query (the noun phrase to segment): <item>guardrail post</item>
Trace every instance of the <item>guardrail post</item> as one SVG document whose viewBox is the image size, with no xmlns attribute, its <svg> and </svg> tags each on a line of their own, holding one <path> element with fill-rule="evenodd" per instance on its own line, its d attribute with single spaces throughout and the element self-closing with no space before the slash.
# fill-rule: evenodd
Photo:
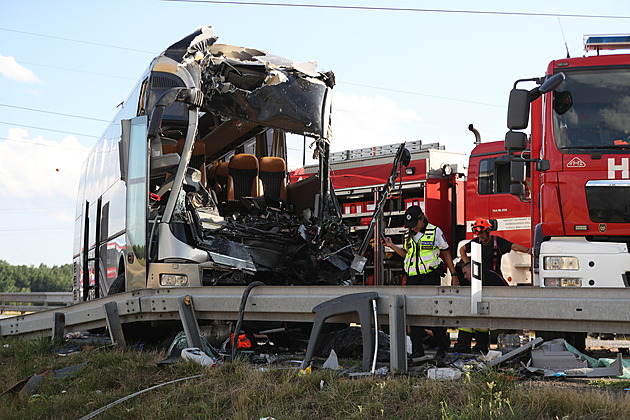
<svg viewBox="0 0 630 420">
<path fill-rule="evenodd" d="M 53 322 L 52 333 L 51 335 L 53 340 L 61 341 L 63 339 L 65 327 L 65 313 L 56 312 L 54 313 Z"/>
<path fill-rule="evenodd" d="M 109 302 L 103 305 L 111 340 L 120 349 L 126 349 L 126 341 L 124 336 L 124 332 L 122 326 L 119 315 L 118 310 L 117 302 Z"/>
<path fill-rule="evenodd" d="M 406 301 L 404 295 L 390 296 L 389 303 L 389 319 L 390 341 L 390 369 L 393 371 L 400 371 L 407 372 L 408 368 L 406 342 L 407 338 L 406 329 Z"/>
<path fill-rule="evenodd" d="M 180 317 L 182 322 L 187 341 L 189 347 L 196 347 L 203 350 L 203 345 L 201 340 L 199 327 L 194 313 L 194 309 L 192 299 L 192 297 L 187 295 L 179 298 L 178 300 Z"/>
</svg>

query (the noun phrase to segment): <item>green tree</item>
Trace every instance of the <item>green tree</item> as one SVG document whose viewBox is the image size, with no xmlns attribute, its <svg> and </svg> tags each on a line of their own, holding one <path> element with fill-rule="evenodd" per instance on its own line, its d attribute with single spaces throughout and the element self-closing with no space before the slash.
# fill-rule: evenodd
<svg viewBox="0 0 630 420">
<path fill-rule="evenodd" d="M 45 264 L 41 264 L 37 267 L 24 265 L 14 266 L 5 261 L 0 260 L 0 292 L 45 292 L 68 291 L 72 291 L 72 268 L 71 264 L 49 267 Z"/>
</svg>

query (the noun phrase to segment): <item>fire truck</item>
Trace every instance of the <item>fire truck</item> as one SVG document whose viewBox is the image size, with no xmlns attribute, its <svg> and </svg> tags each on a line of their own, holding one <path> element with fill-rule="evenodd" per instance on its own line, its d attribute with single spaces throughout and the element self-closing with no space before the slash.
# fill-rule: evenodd
<svg viewBox="0 0 630 420">
<path fill-rule="evenodd" d="M 477 217 L 489 218 L 497 234 L 509 240 L 530 247 L 530 205 L 510 193 L 511 183 L 510 172 L 511 162 L 506 155 L 502 141 L 481 143 L 479 132 L 472 125 L 468 128 L 474 132 L 476 145 L 470 154 L 448 151 L 438 143 L 424 143 L 420 140 L 405 143 L 404 147 L 410 152 L 411 158 L 407 167 L 392 168 L 392 161 L 400 145 L 394 144 L 330 153 L 330 178 L 342 211 L 342 218 L 359 237 L 369 234 L 369 225 L 377 204 L 384 194 L 389 195 L 374 232 L 374 238 L 366 253 L 368 260 L 363 277 L 364 284 L 400 284 L 404 282 L 402 259 L 388 248 L 374 247 L 373 243 L 380 244 L 380 235 L 389 236 L 401 246 L 404 234 L 403 219 L 405 210 L 414 204 L 422 207 L 429 220 L 443 230 L 455 259 L 462 242 L 472 238 L 471 223 Z M 531 284 L 529 257 L 512 251 L 502 261 L 502 269 L 509 285 Z M 291 172 L 292 183 L 308 177 L 317 172 L 317 164 Z M 396 181 L 387 192 L 383 190 L 393 169 Z M 450 284 L 450 278 L 444 277 L 445 284 Z"/>
<path fill-rule="evenodd" d="M 630 89 L 630 54 L 617 54 L 617 50 L 630 48 L 630 36 L 584 36 L 585 57 L 558 59 L 549 63 L 545 77 L 516 80 L 510 95 L 505 143 L 510 164 L 512 194 L 531 204 L 533 259 L 533 284 L 542 287 L 630 287 L 630 273 Z M 532 89 L 521 89 L 520 85 L 533 82 L 538 85 Z M 531 136 L 522 131 L 528 127 L 531 112 Z M 532 176 L 527 180 L 526 171 L 531 170 Z M 612 49 L 612 54 L 603 54 Z"/>
</svg>

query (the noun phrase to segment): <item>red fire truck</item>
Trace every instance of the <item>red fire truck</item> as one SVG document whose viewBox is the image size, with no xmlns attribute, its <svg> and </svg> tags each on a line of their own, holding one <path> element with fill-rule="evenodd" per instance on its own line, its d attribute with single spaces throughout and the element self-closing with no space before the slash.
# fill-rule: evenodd
<svg viewBox="0 0 630 420">
<path fill-rule="evenodd" d="M 601 54 L 606 50 L 630 49 L 630 36 L 585 36 L 584 43 L 588 56 L 551 61 L 544 77 L 517 80 L 511 92 L 508 113 L 508 132 L 504 141 L 511 163 L 511 192 L 525 201 L 531 200 L 532 240 L 534 251 L 533 284 L 544 287 L 630 287 L 630 54 Z M 530 90 L 518 89 L 517 84 L 535 82 L 538 86 Z M 526 181 L 525 170 L 528 166 L 532 169 L 531 185 Z M 531 108 L 531 137 L 522 131 L 528 126 Z M 522 155 L 526 149 L 531 151 L 531 156 Z"/>
<path fill-rule="evenodd" d="M 424 144 L 419 140 L 405 143 L 405 147 L 411 152 L 411 160 L 408 166 L 400 170 L 386 203 L 380 227 L 375 228 L 375 238 L 382 234 L 392 237 L 397 244 L 402 244 L 404 211 L 411 205 L 420 205 L 430 221 L 444 231 L 454 257 L 463 240 L 473 238 L 469 227 L 475 218 L 482 217 L 490 219 L 497 233 L 509 240 L 529 246 L 531 225 L 529 205 L 510 193 L 510 164 L 501 141 L 481 143 L 478 132 L 471 126 L 476 136 L 476 145 L 470 156 L 463 153 L 447 151 L 437 143 Z M 367 232 L 376 204 L 392 170 L 392 162 L 400 144 L 394 144 L 332 153 L 330 157 L 331 180 L 342 211 L 342 217 L 361 238 Z M 364 281 L 369 284 L 399 284 L 402 280 L 402 260 L 391 251 L 381 255 L 382 249 L 369 247 Z M 502 259 L 502 269 L 509 284 L 531 284 L 530 262 L 527 256 L 512 252 Z M 301 168 L 291 173 L 291 182 L 296 182 L 317 172 L 317 165 Z"/>
</svg>

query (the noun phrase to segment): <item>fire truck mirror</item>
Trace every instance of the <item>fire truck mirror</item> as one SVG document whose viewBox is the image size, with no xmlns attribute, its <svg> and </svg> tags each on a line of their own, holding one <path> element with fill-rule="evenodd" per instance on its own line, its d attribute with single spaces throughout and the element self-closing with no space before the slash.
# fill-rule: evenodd
<svg viewBox="0 0 630 420">
<path fill-rule="evenodd" d="M 564 91 L 562 92 L 554 91 L 553 96 L 553 108 L 555 112 L 559 115 L 563 115 L 572 107 L 573 103 L 572 96 L 570 91 Z"/>
<path fill-rule="evenodd" d="M 530 101 L 529 91 L 520 89 L 512 89 L 510 93 L 508 107 L 507 125 L 510 130 L 516 129 L 517 130 L 527 128 L 529 119 Z"/>
<path fill-rule="evenodd" d="M 545 81 L 538 89 L 540 93 L 546 93 L 554 90 L 560 86 L 566 77 L 564 73 L 561 72 L 547 78 Z"/>
<path fill-rule="evenodd" d="M 506 133 L 504 144 L 505 149 L 509 151 L 522 151 L 526 149 L 527 143 L 527 137 L 525 133 L 521 132 L 510 131 Z"/>
<path fill-rule="evenodd" d="M 515 195 L 521 197 L 525 197 L 526 193 L 526 190 L 524 184 L 520 183 L 521 184 L 511 184 L 510 187 L 510 194 Z"/>
<path fill-rule="evenodd" d="M 550 169 L 550 164 L 549 160 L 540 160 L 536 162 L 536 170 L 539 171 L 546 171 Z"/>
<path fill-rule="evenodd" d="M 526 162 L 518 161 L 512 161 L 510 167 L 510 178 L 512 184 L 521 184 L 525 181 L 526 173 L 525 175 L 526 166 Z"/>
</svg>

